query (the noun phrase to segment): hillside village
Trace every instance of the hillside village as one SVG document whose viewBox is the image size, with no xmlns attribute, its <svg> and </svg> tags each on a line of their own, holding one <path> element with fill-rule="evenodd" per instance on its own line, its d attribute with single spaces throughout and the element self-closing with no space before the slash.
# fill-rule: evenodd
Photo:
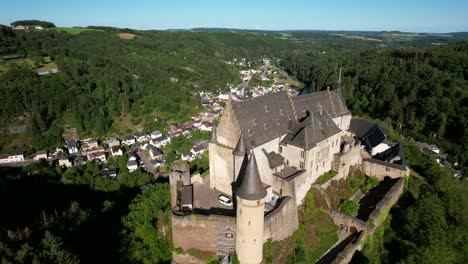
<svg viewBox="0 0 468 264">
<path fill-rule="evenodd" d="M 239 68 L 239 78 L 242 82 L 236 86 L 229 83 L 217 94 L 203 91 L 199 93 L 201 103 L 205 110 L 189 120 L 181 124 L 174 123 L 169 125 L 165 134 L 160 131 L 143 131 L 128 135 L 123 135 L 119 137 L 99 138 L 90 138 L 80 139 L 76 129 L 70 126 L 65 128 L 63 135 L 64 145 L 62 146 L 39 151 L 31 157 L 25 158 L 22 150 L 0 155 L 0 163 L 9 166 L 24 166 L 42 160 L 57 160 L 61 167 L 67 167 L 83 165 L 88 161 L 102 164 L 102 176 L 108 178 L 116 178 L 118 174 L 118 168 L 109 168 L 106 164 L 107 158 L 126 155 L 128 160 L 127 167 L 129 173 L 139 169 L 145 172 L 154 173 L 157 169 L 165 166 L 167 154 L 163 149 L 170 143 L 173 138 L 181 136 L 190 138 L 193 130 L 210 132 L 214 124 L 223 112 L 225 102 L 232 99 L 237 101 L 286 90 L 291 95 L 298 94 L 284 79 L 288 77 L 276 72 L 276 68 L 268 58 L 263 58 L 253 63 L 243 58 L 225 62 Z M 177 157 L 185 161 L 191 162 L 202 155 L 208 149 L 208 141 L 200 140 L 190 150 L 182 153 L 177 153 Z M 271 86 L 250 85 L 251 80 L 268 81 Z M 255 63 L 258 67 L 252 67 Z"/>
</svg>

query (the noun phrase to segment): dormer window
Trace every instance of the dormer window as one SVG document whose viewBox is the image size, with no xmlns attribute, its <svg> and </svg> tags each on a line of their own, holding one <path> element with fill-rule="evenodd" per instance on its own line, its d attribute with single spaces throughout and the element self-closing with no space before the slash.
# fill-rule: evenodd
<svg viewBox="0 0 468 264">
<path fill-rule="evenodd" d="M 270 112 L 270 110 L 268 106 L 269 105 L 265 105 L 265 111 L 266 113 Z"/>
<path fill-rule="evenodd" d="M 283 116 L 283 109 L 281 107 L 279 110 L 281 116 Z"/>
<path fill-rule="evenodd" d="M 252 121 L 254 126 L 256 126 L 256 119 L 254 117 Z"/>
<path fill-rule="evenodd" d="M 264 130 L 267 131 L 267 123 L 264 123 Z"/>
</svg>

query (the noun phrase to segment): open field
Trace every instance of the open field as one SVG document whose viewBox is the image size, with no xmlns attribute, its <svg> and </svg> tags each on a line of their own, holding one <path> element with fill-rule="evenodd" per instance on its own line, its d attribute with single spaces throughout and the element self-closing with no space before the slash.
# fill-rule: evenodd
<svg viewBox="0 0 468 264">
<path fill-rule="evenodd" d="M 119 38 L 129 40 L 136 38 L 138 35 L 133 34 L 129 33 L 120 33 L 118 34 Z"/>
<path fill-rule="evenodd" d="M 6 71 L 9 65 L 15 64 L 23 66 L 31 66 L 32 68 L 33 62 L 29 59 L 20 59 L 22 60 L 17 60 L 4 63 L 0 63 L 0 73 Z"/>
<path fill-rule="evenodd" d="M 96 29 L 78 28 L 60 27 L 54 27 L 56 28 L 51 28 L 46 30 L 56 30 L 61 31 L 72 34 L 79 34 L 88 31 L 103 31 L 101 30 Z"/>
</svg>

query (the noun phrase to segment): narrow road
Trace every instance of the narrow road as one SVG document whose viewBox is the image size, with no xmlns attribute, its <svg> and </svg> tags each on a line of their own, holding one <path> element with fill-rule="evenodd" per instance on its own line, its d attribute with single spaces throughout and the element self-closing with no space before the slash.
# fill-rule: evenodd
<svg viewBox="0 0 468 264">
<path fill-rule="evenodd" d="M 37 160 L 29 159 L 31 160 L 27 160 L 16 162 L 4 163 L 0 163 L 0 167 L 24 167 L 34 163 L 38 163 L 41 161 Z"/>
<path fill-rule="evenodd" d="M 152 165 L 151 160 L 141 148 L 138 148 L 137 152 L 136 152 L 140 159 L 144 162 L 146 169 L 146 171 L 153 174 L 155 170 L 155 168 L 153 164 Z"/>
</svg>

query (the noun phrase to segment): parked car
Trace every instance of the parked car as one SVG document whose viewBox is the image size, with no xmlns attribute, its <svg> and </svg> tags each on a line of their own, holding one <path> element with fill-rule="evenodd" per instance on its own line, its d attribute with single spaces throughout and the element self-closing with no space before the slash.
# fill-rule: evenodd
<svg viewBox="0 0 468 264">
<path fill-rule="evenodd" d="M 233 206 L 233 204 L 231 200 L 231 199 L 224 195 L 220 195 L 218 198 L 219 203 L 220 203 L 226 206 L 231 207 Z"/>
</svg>

